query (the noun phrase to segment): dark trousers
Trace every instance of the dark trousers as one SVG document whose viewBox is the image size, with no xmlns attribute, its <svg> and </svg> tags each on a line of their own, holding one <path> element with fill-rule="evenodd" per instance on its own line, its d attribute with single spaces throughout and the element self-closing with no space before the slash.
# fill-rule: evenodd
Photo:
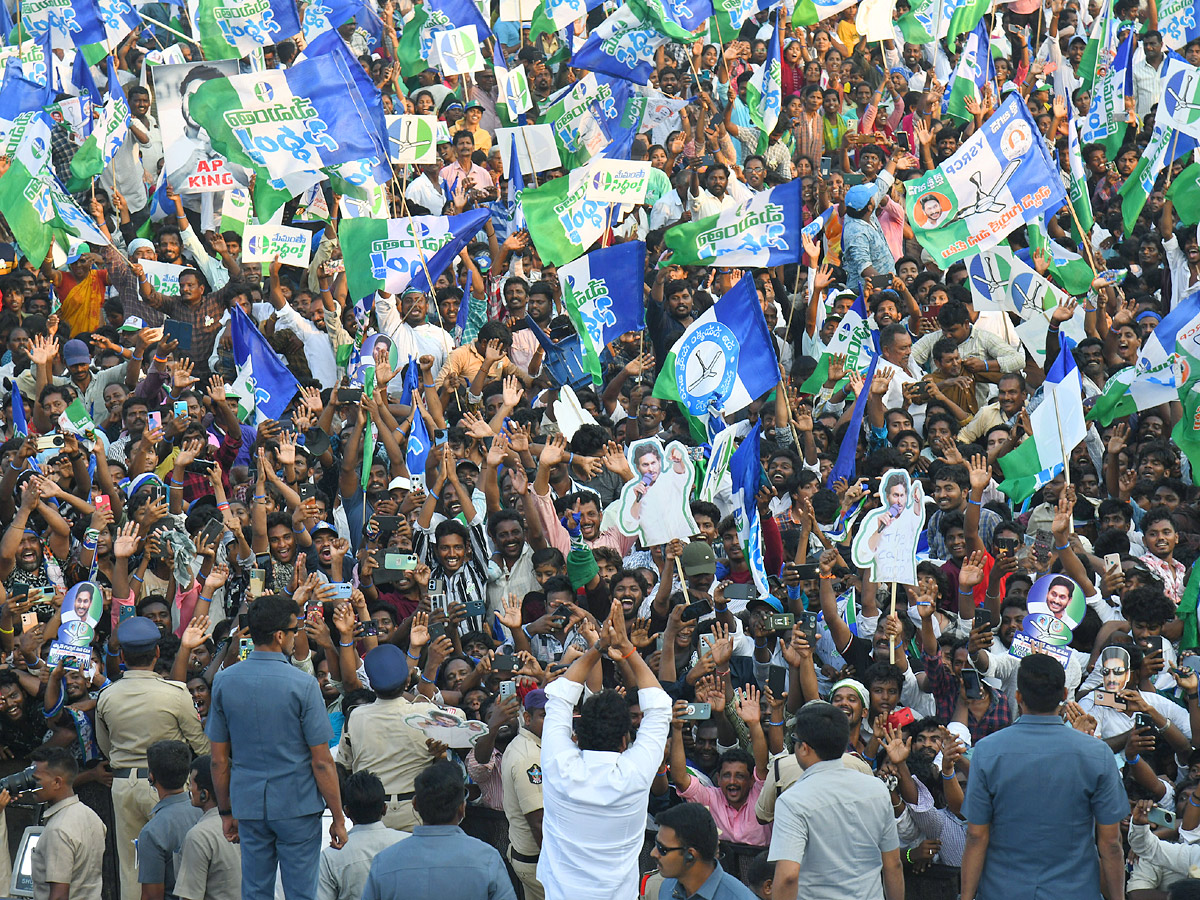
<svg viewBox="0 0 1200 900">
<path fill-rule="evenodd" d="M 278 819 L 239 819 L 238 827 L 242 859 L 242 900 L 274 900 L 277 868 L 281 874 L 284 891 L 288 900 L 315 900 L 318 882 L 318 863 L 321 846 L 321 813 L 304 816 Z"/>
</svg>

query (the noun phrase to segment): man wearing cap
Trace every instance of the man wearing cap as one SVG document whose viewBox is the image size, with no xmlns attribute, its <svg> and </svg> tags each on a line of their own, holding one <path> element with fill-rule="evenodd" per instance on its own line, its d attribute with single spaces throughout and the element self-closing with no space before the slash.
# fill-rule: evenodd
<svg viewBox="0 0 1200 900">
<path fill-rule="evenodd" d="M 126 672 L 101 693 L 96 705 L 96 739 L 113 772 L 112 793 L 122 900 L 139 900 L 140 895 L 134 842 L 159 799 L 149 779 L 147 753 L 150 745 L 162 740 L 184 741 L 196 755 L 207 753 L 210 747 L 186 686 L 165 679 L 155 672 L 161 635 L 158 627 L 146 617 L 131 617 L 120 624 L 107 652 L 118 649 Z"/>
<path fill-rule="evenodd" d="M 541 849 L 543 805 L 542 793 L 541 736 L 545 718 L 546 692 L 539 688 L 531 691 L 524 697 L 524 713 L 520 730 L 504 752 L 501 763 L 504 810 L 509 822 L 509 861 L 522 883 L 527 900 L 544 900 L 545 892 L 536 875 L 537 864 Z"/>
<path fill-rule="evenodd" d="M 854 186 L 847 191 L 845 201 L 847 212 L 842 238 L 843 264 L 847 274 L 847 290 L 859 292 L 863 280 L 875 275 L 895 274 L 895 259 L 875 214 L 876 208 L 886 200 L 899 162 L 904 162 L 906 167 L 917 168 L 916 160 L 908 154 L 901 154 L 890 161 L 875 181 Z"/>
<path fill-rule="evenodd" d="M 419 656 L 428 631 L 421 626 L 413 626 L 412 634 L 417 636 L 407 652 L 393 644 L 381 644 L 366 655 L 364 665 L 367 679 L 377 698 L 372 704 L 358 707 L 347 721 L 339 750 L 339 762 L 352 772 L 367 770 L 378 776 L 383 783 L 387 808 L 382 820 L 389 828 L 411 832 L 417 821 L 413 808 L 414 782 L 418 774 L 436 758 L 427 745 L 424 733 L 406 723 L 406 716 L 424 713 L 434 708 L 430 704 L 409 700 L 404 689 L 409 679 L 408 659 Z M 448 709 L 443 711 L 461 718 L 457 710 Z"/>
</svg>

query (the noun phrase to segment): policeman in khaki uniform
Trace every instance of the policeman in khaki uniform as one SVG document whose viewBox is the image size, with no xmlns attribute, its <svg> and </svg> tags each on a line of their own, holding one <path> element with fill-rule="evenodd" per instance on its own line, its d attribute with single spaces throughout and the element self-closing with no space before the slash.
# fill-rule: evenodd
<svg viewBox="0 0 1200 900">
<path fill-rule="evenodd" d="M 379 777 L 384 786 L 387 807 L 382 822 L 390 828 L 411 833 L 418 820 L 412 806 L 415 777 L 436 759 L 422 731 L 405 723 L 405 717 L 436 711 L 461 720 L 465 718 L 459 710 L 439 707 L 428 701 L 412 702 L 403 695 L 410 676 L 405 652 L 395 645 L 383 644 L 369 652 L 364 659 L 365 672 L 377 699 L 371 704 L 355 708 L 344 729 L 338 752 L 338 761 L 352 772 L 367 770 Z"/>
<path fill-rule="evenodd" d="M 210 744 L 185 684 L 164 679 L 153 670 L 159 656 L 160 630 L 149 618 L 133 617 L 121 623 L 117 631 L 122 661 L 126 667 L 125 674 L 100 694 L 96 709 L 96 737 L 101 750 L 108 759 L 113 773 L 112 793 L 122 900 L 140 900 L 141 892 L 137 873 L 135 840 L 148 821 L 159 796 L 148 780 L 147 750 L 151 744 L 161 740 L 183 741 L 198 755 L 210 753 Z"/>
<path fill-rule="evenodd" d="M 504 810 L 509 823 L 509 859 L 515 872 L 523 885 L 526 900 L 544 900 L 544 889 L 535 876 L 541 847 L 543 803 L 542 793 L 541 738 L 545 716 L 546 694 L 540 688 L 529 692 L 524 699 L 523 725 L 516 736 L 504 751 L 501 761 L 501 770 Z"/>
</svg>

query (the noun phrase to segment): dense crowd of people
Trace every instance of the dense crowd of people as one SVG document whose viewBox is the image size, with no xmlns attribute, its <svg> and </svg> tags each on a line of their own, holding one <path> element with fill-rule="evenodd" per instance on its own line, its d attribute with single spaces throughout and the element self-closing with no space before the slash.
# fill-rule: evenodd
<svg viewBox="0 0 1200 900">
<path fill-rule="evenodd" d="M 1166 65 L 1200 63 L 1200 37 L 1160 31 L 1156 0 L 1012 0 L 983 10 L 986 64 L 961 115 L 952 112 L 975 29 L 914 44 L 909 24 L 918 10 L 899 0 L 880 41 L 875 4 L 756 4 L 738 25 L 710 3 L 690 42 L 664 35 L 648 58 L 650 84 L 630 89 L 656 110 L 637 124 L 627 159 L 650 165 L 643 204 L 617 204 L 592 246 L 645 245 L 645 269 L 630 276 L 643 328 L 596 347 L 601 372 L 580 378 L 582 325 L 536 225 L 514 217 L 503 80 L 527 78 L 532 104 L 520 124 L 538 123 L 587 72 L 571 65 L 585 39 L 622 8 L 679 18 L 678 4 L 599 5 L 558 31 L 491 10 L 486 66 L 470 75 L 401 71 L 406 34 L 427 6 L 373 2 L 333 23 L 388 115 L 437 116 L 436 163 L 397 167 L 383 200 L 406 217 L 491 212 L 424 287 L 353 296 L 354 267 L 368 267 L 339 237 L 354 213 L 330 181 L 280 207 L 283 224 L 321 219 L 309 266 L 251 262 L 241 230 L 222 228 L 221 195 L 181 192 L 163 176 L 165 100 L 151 64 L 202 60 L 198 32 L 182 7 L 142 4 L 146 25 L 123 37 L 106 66 L 53 43 L 47 71 L 68 73 L 57 105 L 79 94 L 80 73 L 129 97 L 129 133 L 105 168 L 83 189 L 71 182 L 88 137 L 60 115 L 48 163 L 101 238 L 27 258 L 15 211 L 0 204 L 0 799 L 13 845 L 26 824 L 45 824 L 31 855 L 32 895 L 53 900 L 232 900 L 232 898 L 1200 898 L 1200 639 L 1191 571 L 1200 550 L 1200 500 L 1181 432 L 1188 356 L 1156 327 L 1200 291 L 1195 215 L 1170 190 L 1189 178 L 1188 137 L 1147 189 L 1138 180 L 1163 101 Z M 1072 201 L 1006 238 L 1013 257 L 1052 289 L 1043 315 L 998 298 L 1017 277 L 975 277 L 980 253 L 944 266 L 919 237 L 943 214 L 935 197 L 917 229 L 905 182 L 950 170 L 1015 95 Z M 749 282 L 769 338 L 771 387 L 738 408 L 675 403 L 694 373 L 681 348 L 721 299 Z M 798 181 L 791 255 L 755 268 L 720 258 L 682 265 L 666 242 Z M 1033 485 L 1014 490 L 1009 464 L 1042 444 L 1033 432 L 1042 402 L 1061 403 L 1055 367 L 1075 372 L 1085 422 Z M 296 380 L 279 414 L 254 389 L 239 328 L 249 320 L 268 355 Z M 1115 101 L 1122 129 L 1074 149 L 1109 67 L 1129 68 Z M 1151 347 L 1166 346 L 1168 397 L 1113 390 L 1141 379 Z M 297 66 L 303 36 L 268 45 L 254 66 Z M 748 488 L 729 469 L 729 450 L 753 440 Z M 525 188 L 572 178 L 571 163 L 525 172 Z M 155 264 L 179 266 L 176 290 L 151 277 Z M 23 150 L 0 157 L 0 197 Z M 763 85 L 774 78 L 780 104 L 765 120 Z M 670 522 L 649 542 L 633 518 Z"/>
</svg>

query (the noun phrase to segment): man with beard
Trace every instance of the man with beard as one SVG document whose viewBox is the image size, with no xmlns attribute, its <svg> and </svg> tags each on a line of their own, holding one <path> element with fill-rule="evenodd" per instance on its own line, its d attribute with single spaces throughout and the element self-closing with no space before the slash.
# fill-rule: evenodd
<svg viewBox="0 0 1200 900">
<path fill-rule="evenodd" d="M 737 705 L 738 714 L 748 729 L 754 751 L 753 755 L 737 746 L 721 755 L 716 787 L 705 786 L 688 772 L 682 733 L 689 701 L 679 700 L 675 705 L 668 759 L 670 776 L 681 799 L 700 803 L 709 810 L 726 840 L 764 847 L 769 841 L 770 829 L 758 822 L 755 816 L 755 804 L 762 790 L 767 771 L 768 750 L 762 724 L 758 690 L 747 684 Z"/>
<path fill-rule="evenodd" d="M 684 278 L 668 277 L 672 269 L 668 267 L 658 271 L 646 311 L 647 329 L 653 345 L 655 358 L 660 366 L 675 343 L 693 321 L 693 297 L 690 283 Z"/>
<path fill-rule="evenodd" d="M 889 733 L 888 753 L 896 770 L 899 789 L 908 806 L 908 811 L 923 840 L 913 861 L 930 862 L 940 854 L 940 863 L 952 867 L 960 867 L 965 843 L 965 822 L 956 815 L 962 808 L 963 792 L 954 771 L 954 763 L 960 755 L 957 745 L 944 746 L 942 728 L 937 718 L 929 717 L 910 724 L 901 731 Z M 943 757 L 940 771 L 933 763 L 940 753 Z M 897 763 L 893 755 L 901 759 Z"/>
<path fill-rule="evenodd" d="M 571 548 L 572 535 L 560 519 L 555 503 L 550 496 L 551 467 L 568 462 L 570 456 L 561 441 L 549 440 L 539 456 L 537 473 L 531 494 L 534 507 L 539 518 L 543 534 L 548 544 L 558 550 L 566 557 Z M 559 502 L 564 506 L 564 520 L 571 522 L 574 514 L 579 513 L 578 524 L 572 524 L 572 530 L 578 528 L 577 536 L 589 547 L 606 546 L 614 549 L 624 557 L 634 545 L 635 539 L 621 534 L 615 525 L 601 532 L 602 511 L 597 494 L 587 490 L 580 490 L 561 498 Z M 624 466 L 620 473 L 626 481 L 633 477 L 623 454 L 613 454 L 605 459 L 611 470 L 613 465 Z"/>
<path fill-rule="evenodd" d="M 486 594 L 489 614 L 503 609 L 504 599 L 510 595 L 521 597 L 538 588 L 532 561 L 534 549 L 527 539 L 525 527 L 516 511 L 511 509 L 498 508 L 487 517 L 487 532 L 496 551 L 491 557 Z M 485 493 L 498 492 L 492 453 L 488 454 L 484 476 Z M 493 499 L 489 498 L 489 509 Z"/>
<path fill-rule="evenodd" d="M 393 295 L 383 292 L 376 292 L 374 307 L 380 332 L 389 336 L 397 347 L 399 364 L 403 367 L 409 360 L 431 355 L 433 364 L 429 373 L 429 382 L 433 382 L 439 373 L 455 343 L 445 329 L 427 321 L 429 298 L 424 291 L 408 288 L 401 294 L 398 309 Z M 402 380 L 397 379 L 396 391 L 402 387 Z"/>
<path fill-rule="evenodd" d="M 64 518 L 41 498 L 42 481 L 41 476 L 33 475 L 25 480 L 20 502 L 12 520 L 0 539 L 0 577 L 9 596 L 13 595 L 15 583 L 22 583 L 30 587 L 51 587 L 62 580 L 62 567 L 66 565 L 70 552 L 70 528 Z M 33 456 L 36 450 L 35 440 L 27 439 L 22 446 L 19 463 Z M 30 520 L 35 511 L 40 518 Z M 10 472 L 14 463 L 10 460 L 8 467 Z M 47 545 L 51 555 L 45 553 Z"/>
<path fill-rule="evenodd" d="M 143 396 L 131 395 L 124 400 L 121 409 L 122 433 L 111 442 L 105 452 L 108 459 L 126 463 L 130 448 L 140 442 L 148 422 L 149 403 Z"/>
</svg>

